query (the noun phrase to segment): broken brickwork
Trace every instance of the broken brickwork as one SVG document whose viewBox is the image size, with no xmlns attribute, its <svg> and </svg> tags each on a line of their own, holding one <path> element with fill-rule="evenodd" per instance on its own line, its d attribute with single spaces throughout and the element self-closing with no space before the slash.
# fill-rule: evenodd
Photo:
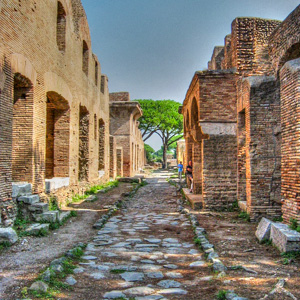
<svg viewBox="0 0 300 300">
<path fill-rule="evenodd" d="M 140 106 L 138 102 L 130 101 L 129 94 L 128 92 L 121 92 L 117 93 L 110 93 L 110 134 L 115 137 L 117 147 L 122 147 L 123 151 L 123 176 L 132 176 L 137 173 L 144 165 L 144 145 L 141 133 L 138 127 L 139 125 L 138 119 L 142 114 Z"/>
<path fill-rule="evenodd" d="M 300 145 L 300 137 L 298 133 L 298 121 L 300 117 L 297 108 L 299 100 L 300 46 L 300 5 L 283 22 L 257 18 L 236 18 L 232 23 L 231 33 L 225 37 L 224 48 L 215 47 L 211 60 L 208 64 L 209 69 L 221 73 L 227 70 L 235 73 L 235 82 L 231 87 L 236 89 L 234 96 L 236 100 L 236 138 L 218 143 L 214 136 L 203 125 L 201 112 L 208 108 L 202 99 L 208 94 L 205 83 L 194 79 L 195 75 L 187 93 L 182 110 L 185 126 L 186 154 L 185 164 L 190 159 L 194 160 L 194 175 L 196 186 L 195 192 L 201 194 L 205 206 L 226 206 L 225 195 L 230 195 L 230 187 L 223 189 L 224 185 L 218 186 L 217 178 L 221 178 L 220 175 L 213 177 L 222 164 L 219 157 L 236 160 L 236 179 L 232 176 L 232 186 L 237 185 L 236 193 L 240 206 L 250 214 L 251 220 L 257 219 L 264 215 L 274 218 L 283 214 L 284 221 L 288 222 L 292 218 L 300 220 L 299 175 L 300 171 L 298 149 Z M 215 92 L 211 98 L 215 97 L 225 104 L 229 103 L 220 92 L 220 84 L 215 84 Z M 214 110 L 219 105 L 217 100 L 208 111 L 209 118 L 213 118 Z M 214 192 L 217 196 L 210 195 L 213 202 L 209 203 L 210 190 L 206 195 L 207 186 L 214 186 Z M 209 124 L 211 131 L 216 131 L 218 127 L 211 119 Z M 197 100 L 198 107 L 191 105 L 193 96 Z M 209 78 L 207 71 L 202 73 L 205 79 Z M 209 184 L 205 185 L 206 176 L 210 179 Z M 236 152 L 237 156 L 233 159 L 231 151 Z M 223 150 L 221 144 L 228 148 L 228 152 Z M 233 121 L 229 117 L 222 122 Z M 212 146 L 207 148 L 209 140 Z M 199 118 L 192 116 L 199 114 Z M 234 147 L 236 143 L 237 153 Z M 196 91 L 192 96 L 192 91 Z"/>
<path fill-rule="evenodd" d="M 199 194 L 203 202 L 203 206 L 207 208 L 220 209 L 236 200 L 236 147 L 236 75 L 234 71 L 220 70 L 208 70 L 210 71 L 196 72 L 188 90 L 183 105 L 182 112 L 184 116 L 184 133 L 186 141 L 185 166 L 190 159 L 193 164 L 194 193 Z"/>
<path fill-rule="evenodd" d="M 15 203 L 12 197 L 12 182 L 23 181 L 32 184 L 34 194 L 45 191 L 45 180 L 50 181 L 54 178 L 69 178 L 70 188 L 76 193 L 82 185 L 99 181 L 99 170 L 103 170 L 102 180 L 107 180 L 109 176 L 109 98 L 106 75 L 102 74 L 100 64 L 96 56 L 92 53 L 89 29 L 85 13 L 80 0 L 34 1 L 2 0 L 0 6 L 0 35 L 2 42 L 0 48 L 0 194 L 1 227 L 11 225 L 15 216 Z M 102 128 L 99 132 L 98 125 Z"/>
</svg>

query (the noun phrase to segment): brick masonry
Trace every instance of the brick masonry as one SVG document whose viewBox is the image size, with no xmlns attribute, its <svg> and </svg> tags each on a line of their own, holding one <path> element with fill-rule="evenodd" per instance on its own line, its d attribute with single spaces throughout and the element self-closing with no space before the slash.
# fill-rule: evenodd
<svg viewBox="0 0 300 300">
<path fill-rule="evenodd" d="M 184 133 L 186 142 L 185 165 L 189 159 L 194 159 L 194 177 L 196 185 L 196 192 L 203 196 L 208 206 L 218 206 L 217 201 L 226 205 L 226 201 L 214 200 L 209 204 L 211 199 L 224 199 L 230 195 L 231 190 L 229 182 L 237 186 L 237 199 L 250 215 L 251 219 L 255 220 L 265 216 L 272 218 L 282 215 L 286 224 L 293 218 L 300 221 L 299 173 L 300 167 L 298 151 L 300 140 L 298 125 L 299 114 L 297 109 L 299 100 L 300 46 L 300 5 L 283 21 L 244 17 L 233 19 L 231 33 L 224 38 L 224 47 L 218 46 L 214 48 L 211 60 L 208 64 L 209 71 L 196 72 L 185 97 L 182 112 L 184 116 Z M 212 123 L 213 133 L 217 130 L 220 117 L 223 122 L 236 123 L 236 143 L 233 135 L 223 142 L 228 151 L 220 152 L 220 137 L 208 133 L 209 128 L 204 126 L 204 121 Z M 219 187 L 217 178 L 222 178 L 217 169 L 228 158 L 236 161 L 237 168 L 230 171 L 235 173 L 228 182 L 227 188 Z M 226 80 L 220 78 L 218 83 L 212 79 L 226 70 L 235 73 L 235 82 L 226 81 L 232 89 L 230 97 L 225 98 L 222 94 Z M 236 106 L 225 106 L 230 103 L 230 98 L 236 98 Z M 220 196 L 208 195 L 212 191 Z M 235 151 L 237 145 L 237 156 L 232 155 Z"/>
<path fill-rule="evenodd" d="M 130 177 L 137 173 L 144 165 L 144 145 L 140 131 L 138 128 L 139 124 L 138 120 L 142 113 L 140 106 L 138 102 L 130 101 L 129 92 L 120 92 L 118 93 L 110 93 L 110 134 L 114 136 L 116 140 L 116 146 L 123 148 L 123 176 Z"/>
<path fill-rule="evenodd" d="M 90 183 L 99 181 L 99 167 L 105 171 L 105 175 L 100 180 L 107 180 L 109 176 L 109 119 L 109 96 L 106 76 L 101 73 L 101 67 L 97 57 L 92 53 L 89 29 L 85 13 L 80 0 L 40 1 L 29 0 L 25 2 L 16 0 L 2 0 L 0 6 L 0 20 L 1 24 L 0 33 L 1 44 L 0 49 L 0 168 L 0 196 L 1 226 L 10 226 L 15 215 L 15 204 L 11 197 L 12 181 L 24 181 L 32 183 L 34 193 L 42 193 L 45 188 L 45 178 L 56 176 L 70 177 L 70 190 L 80 190 L 80 186 L 86 186 L 85 180 Z M 85 119 L 86 128 L 84 143 L 79 128 L 84 124 L 80 120 L 80 107 L 84 107 L 87 112 Z M 102 136 L 97 132 L 98 119 L 106 125 Z M 80 144 L 84 145 L 85 149 L 81 150 Z M 102 161 L 99 165 L 99 155 Z M 66 106 L 59 106 L 61 102 Z M 102 150 L 98 149 L 102 144 Z"/>
</svg>

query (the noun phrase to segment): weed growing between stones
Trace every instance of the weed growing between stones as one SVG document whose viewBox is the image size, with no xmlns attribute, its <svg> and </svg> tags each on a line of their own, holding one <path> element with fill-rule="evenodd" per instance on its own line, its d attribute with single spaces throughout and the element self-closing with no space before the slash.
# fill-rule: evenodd
<svg viewBox="0 0 300 300">
<path fill-rule="evenodd" d="M 110 270 L 110 273 L 117 274 L 121 274 L 126 272 L 126 270 L 118 269 L 114 269 Z"/>
<path fill-rule="evenodd" d="M 271 220 L 274 222 L 282 222 L 283 220 L 282 216 L 280 217 L 275 217 Z"/>
<path fill-rule="evenodd" d="M 7 241 L 4 241 L 0 243 L 0 252 L 7 248 L 8 248 L 12 245 Z"/>
<path fill-rule="evenodd" d="M 298 220 L 296 219 L 290 218 L 290 223 L 289 228 L 293 230 L 297 230 L 295 231 L 300 232 L 300 225 L 298 225 Z"/>
<path fill-rule="evenodd" d="M 285 265 L 291 264 L 292 263 L 296 261 L 294 260 L 299 260 L 300 258 L 300 251 L 291 251 L 289 252 L 281 253 L 281 255 L 283 258 L 282 264 L 283 263 Z"/>
<path fill-rule="evenodd" d="M 61 210 L 60 209 L 58 202 L 57 203 L 57 198 L 53 196 L 51 196 L 49 200 L 48 207 L 49 207 L 49 211 Z"/>
<path fill-rule="evenodd" d="M 72 290 L 72 286 L 63 281 L 69 275 L 74 273 L 74 269 L 78 266 L 76 264 L 79 262 L 81 257 L 84 253 L 84 249 L 86 248 L 86 244 L 79 243 L 80 245 L 68 251 L 65 256 L 55 260 L 50 264 L 50 267 L 45 270 L 43 270 L 35 282 L 42 282 L 46 287 L 47 291 L 36 290 L 29 288 L 25 287 L 22 291 L 22 295 L 23 299 L 27 298 L 31 296 L 42 299 L 56 299 L 56 295 L 58 295 L 63 290 Z M 59 265 L 61 267 L 59 272 L 57 266 Z"/>
<path fill-rule="evenodd" d="M 243 211 L 239 213 L 238 218 L 244 219 L 246 221 L 250 222 L 250 215 L 246 212 Z"/>
<path fill-rule="evenodd" d="M 272 245 L 272 240 L 265 238 L 261 240 L 260 243 L 261 244 L 268 245 Z"/>
<path fill-rule="evenodd" d="M 226 300 L 226 297 L 227 291 L 224 290 L 220 290 L 217 295 L 217 299 L 220 300 Z"/>
</svg>

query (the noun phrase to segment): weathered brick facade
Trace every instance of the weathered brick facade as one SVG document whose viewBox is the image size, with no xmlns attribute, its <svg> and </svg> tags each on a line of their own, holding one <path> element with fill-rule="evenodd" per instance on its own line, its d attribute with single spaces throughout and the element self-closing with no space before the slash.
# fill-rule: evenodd
<svg viewBox="0 0 300 300">
<path fill-rule="evenodd" d="M 0 36 L 1 40 L 0 53 L 0 193 L 1 226 L 11 225 L 15 212 L 15 204 L 11 197 L 12 181 L 25 181 L 32 184 L 34 193 L 44 192 L 45 181 L 55 177 L 69 177 L 70 186 L 75 191 L 85 181 L 91 182 L 99 180 L 99 169 L 105 170 L 102 180 L 108 180 L 109 160 L 109 150 L 104 145 L 109 145 L 109 96 L 106 76 L 101 74 L 100 63 L 91 50 L 91 43 L 87 19 L 80 0 L 41 1 L 32 1 L 2 0 L 0 6 Z M 104 125 L 104 131 L 98 133 L 99 119 Z"/>
<path fill-rule="evenodd" d="M 116 140 L 116 146 L 123 148 L 123 176 L 132 176 L 140 170 L 144 165 L 144 145 L 140 131 L 138 128 L 139 124 L 138 120 L 142 113 L 140 106 L 137 102 L 130 101 L 129 92 L 121 92 L 117 93 L 109 93 L 110 101 L 110 134 L 114 136 Z"/>
<path fill-rule="evenodd" d="M 225 78 L 215 83 L 208 72 L 200 72 L 205 80 L 200 80 L 195 75 L 187 93 L 182 110 L 185 124 L 186 160 L 194 159 L 195 192 L 201 194 L 205 205 L 211 207 L 224 205 L 236 186 L 236 197 L 242 207 L 249 213 L 252 220 L 257 219 L 264 214 L 272 218 L 283 214 L 284 222 L 289 222 L 290 218 L 300 219 L 300 193 L 299 186 L 300 160 L 299 151 L 300 141 L 298 121 L 300 117 L 298 110 L 299 95 L 300 57 L 300 5 L 283 22 L 257 18 L 236 18 L 232 23 L 231 34 L 225 37 L 224 46 L 215 48 L 208 68 L 220 74 L 226 70 L 234 74 L 235 82 L 228 81 L 232 88 L 232 98 L 236 99 L 236 107 L 231 112 L 236 116 L 234 121 L 229 113 L 220 104 L 227 105 L 231 102 L 222 95 L 223 91 L 222 81 L 226 82 Z M 232 136 L 224 141 L 210 132 L 217 130 L 216 120 L 223 115 L 222 122 L 236 122 L 236 137 Z M 226 160 L 230 176 L 235 172 L 228 182 L 222 182 L 222 175 L 218 173 Z M 203 118 L 209 121 L 210 130 L 204 126 Z M 211 84 L 214 88 L 211 95 L 206 87 Z M 234 171 L 234 159 L 238 167 Z M 193 97 L 197 104 L 193 106 Z M 236 157 L 231 153 L 237 153 Z"/>
<path fill-rule="evenodd" d="M 190 159 L 193 164 L 194 193 L 201 194 L 204 207 L 209 208 L 219 209 L 226 204 L 236 201 L 236 154 L 237 150 L 236 131 L 236 82 L 237 78 L 234 71 L 223 70 L 217 71 L 210 71 L 196 72 L 186 95 L 183 105 L 182 111 L 185 121 L 184 125 L 186 142 L 185 166 Z"/>
</svg>

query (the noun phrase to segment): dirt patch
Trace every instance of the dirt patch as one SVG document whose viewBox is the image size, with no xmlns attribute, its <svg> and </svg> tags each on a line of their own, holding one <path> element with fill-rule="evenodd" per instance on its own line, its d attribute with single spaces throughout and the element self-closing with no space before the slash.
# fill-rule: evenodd
<svg viewBox="0 0 300 300">
<path fill-rule="evenodd" d="M 75 210 L 79 213 L 77 217 L 69 219 L 66 224 L 57 230 L 51 231 L 49 235 L 45 237 L 24 237 L 16 244 L 0 253 L 0 299 L 16 299 L 16 295 L 20 295 L 20 290 L 25 286 L 29 286 L 31 281 L 33 281 L 41 270 L 49 265 L 50 261 L 60 256 L 79 242 L 89 243 L 97 231 L 91 227 L 99 218 L 103 214 L 107 211 L 106 206 L 113 204 L 116 200 L 120 198 L 122 194 L 132 190 L 132 185 L 125 183 L 120 183 L 119 186 L 114 188 L 106 193 L 98 193 L 96 202 L 84 202 L 70 205 L 69 209 Z"/>
<path fill-rule="evenodd" d="M 283 278 L 287 280 L 285 288 L 293 294 L 296 298 L 300 299 L 300 273 L 299 275 L 300 260 L 295 260 L 286 265 L 283 264 L 284 260 L 277 249 L 271 245 L 260 244 L 254 235 L 258 224 L 245 221 L 238 218 L 238 212 L 232 212 L 216 213 L 210 212 L 208 213 L 198 213 L 198 220 L 201 226 L 207 230 L 209 241 L 214 245 L 219 255 L 222 262 L 228 267 L 236 266 L 236 269 L 227 271 L 227 276 L 220 280 L 220 284 L 219 289 L 230 290 L 234 290 L 239 296 L 243 296 L 249 299 L 259 299 L 270 292 L 277 283 L 279 278 Z M 292 299 L 282 295 L 276 295 L 271 299 Z M 239 268 L 238 266 L 243 266 L 254 272 L 251 273 Z"/>
</svg>

